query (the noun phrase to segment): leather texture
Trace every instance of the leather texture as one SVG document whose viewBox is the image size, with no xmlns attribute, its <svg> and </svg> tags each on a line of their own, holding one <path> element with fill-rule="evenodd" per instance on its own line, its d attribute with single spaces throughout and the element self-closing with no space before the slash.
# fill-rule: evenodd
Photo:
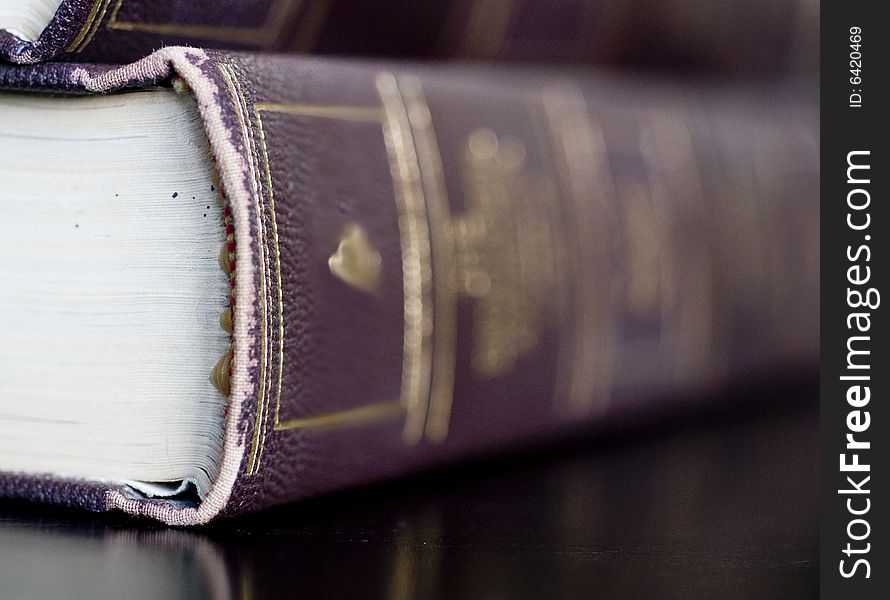
<svg viewBox="0 0 890 600">
<path fill-rule="evenodd" d="M 270 383 L 280 379 L 279 423 L 303 419 L 304 426 L 276 431 L 274 415 L 263 417 L 259 467 L 235 493 L 238 512 L 385 478 L 564 431 L 584 421 L 618 420 L 724 381 L 781 365 L 815 360 L 818 353 L 818 160 L 815 107 L 777 95 L 756 96 L 740 90 L 685 89 L 669 82 L 592 78 L 563 80 L 491 69 L 421 69 L 240 55 L 231 57 L 248 101 L 249 129 L 262 121 L 264 148 L 256 153 L 273 186 L 263 200 L 267 228 L 275 211 L 280 247 L 266 246 L 265 256 L 281 256 L 281 307 L 275 308 L 277 277 L 269 276 Z M 431 439 L 427 430 L 418 443 L 404 440 L 412 406 L 426 404 L 430 420 L 436 389 L 400 399 L 407 411 L 380 420 L 350 421 L 348 411 L 396 399 L 404 389 L 407 363 L 406 294 L 405 216 L 398 211 L 398 179 L 387 156 L 387 141 L 400 111 L 406 112 L 408 155 L 420 154 L 431 130 L 434 136 L 431 165 L 417 157 L 427 215 L 418 230 L 430 233 L 432 288 L 458 288 L 452 316 L 440 313 L 431 297 L 431 345 L 441 336 L 452 341 L 438 350 L 452 356 L 451 421 L 445 441 Z M 345 223 L 359 223 L 379 249 L 384 267 L 378 296 L 352 289 L 330 273 L 327 263 Z M 507 353 L 523 348 L 498 369 L 476 365 L 476 352 Z M 396 97 L 393 113 L 371 121 L 362 110 L 387 107 L 387 93 Z M 434 211 L 437 161 L 441 167 L 445 211 Z M 436 232 L 453 243 L 442 266 L 436 263 Z M 463 290 L 466 277 L 488 278 L 488 291 Z M 283 323 L 283 345 L 274 338 Z M 430 370 L 438 368 L 434 347 Z"/>
<path fill-rule="evenodd" d="M 223 506 L 199 517 L 174 518 L 161 501 L 121 500 L 106 505 L 184 525 L 239 514 L 587 429 L 616 426 L 643 415 L 705 400 L 714 386 L 817 363 L 819 347 L 818 109 L 809 90 L 690 87 L 676 81 L 487 67 L 416 66 L 281 56 L 171 50 L 132 67 L 0 67 L 0 85 L 11 89 L 34 85 L 70 92 L 103 91 L 154 83 L 179 73 L 198 95 L 213 147 L 218 157 L 235 154 L 219 164 L 240 232 L 240 278 L 236 283 L 235 361 L 232 406 L 229 440 L 240 458 Z M 351 284 L 331 263 L 355 270 L 374 285 Z M 0 486 L 0 494 L 34 497 L 33 486 Z M 151 65 L 174 56 L 167 71 Z"/>
<path fill-rule="evenodd" d="M 760 0 L 744 3 L 709 0 L 660 2 L 616 0 L 458 0 L 418 2 L 411 0 L 254 0 L 223 1 L 165 0 L 65 0 L 49 28 L 32 45 L 0 31 L 0 57 L 24 64 L 52 60 L 122 63 L 133 61 L 162 46 L 186 44 L 212 48 L 341 55 L 382 56 L 421 59 L 451 59 L 545 61 L 675 67 L 746 72 L 774 76 L 807 67 L 812 72 L 818 67 L 818 9 L 790 1 Z"/>
</svg>

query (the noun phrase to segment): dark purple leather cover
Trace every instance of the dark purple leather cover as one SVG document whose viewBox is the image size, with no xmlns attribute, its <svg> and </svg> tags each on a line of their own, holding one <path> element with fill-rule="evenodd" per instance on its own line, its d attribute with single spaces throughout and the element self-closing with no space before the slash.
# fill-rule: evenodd
<svg viewBox="0 0 890 600">
<path fill-rule="evenodd" d="M 182 77 L 197 98 L 233 217 L 235 232 L 234 354 L 222 470 L 206 498 L 197 507 L 143 498 L 124 488 L 102 490 L 102 503 L 86 488 L 84 505 L 148 515 L 172 524 L 197 524 L 555 436 L 596 423 L 614 424 L 700 398 L 715 385 L 818 360 L 818 107 L 810 90 L 683 87 L 677 82 L 488 68 L 422 67 L 168 48 L 125 68 L 52 64 L 35 67 L 0 66 L 0 87 L 98 94 Z M 5 478 L 0 493 L 59 501 L 46 485 Z"/>
<path fill-rule="evenodd" d="M 65 0 L 49 28 L 33 45 L 0 31 L 0 57 L 27 64 L 52 59 L 117 63 L 133 61 L 164 45 L 187 44 L 215 48 L 328 54 L 422 58 L 500 59 L 673 66 L 746 71 L 773 77 L 791 69 L 808 68 L 813 71 L 818 65 L 818 4 L 781 0 L 730 1 L 722 0 L 663 1 L 637 0 L 435 0 L 420 3 L 415 0 Z"/>
</svg>

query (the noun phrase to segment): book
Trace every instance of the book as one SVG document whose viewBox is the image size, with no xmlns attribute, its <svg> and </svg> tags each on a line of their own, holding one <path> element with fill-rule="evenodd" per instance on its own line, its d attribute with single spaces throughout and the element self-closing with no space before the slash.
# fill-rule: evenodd
<svg viewBox="0 0 890 600">
<path fill-rule="evenodd" d="M 422 2 L 403 0 L 246 0 L 225 3 L 188 0 L 0 0 L 0 58 L 29 63 L 53 59 L 128 63 L 161 46 L 181 44 L 244 50 L 435 59 L 548 61 L 688 68 L 776 77 L 800 70 L 815 72 L 818 67 L 819 5 L 815 2 L 763 0 L 743 2 L 720 0 L 670 0 L 662 3 L 639 0 L 442 0 Z"/>
<path fill-rule="evenodd" d="M 208 51 L 170 46 L 128 66 L 54 63 L 36 66 L 0 65 L 0 171 L 2 312 L 12 315 L 0 334 L 0 495 L 144 515 L 175 525 L 193 525 L 600 426 L 614 427 L 643 415 L 702 401 L 715 386 L 818 363 L 818 108 L 807 88 L 709 85 L 603 74 L 462 66 L 425 66 Z"/>
</svg>

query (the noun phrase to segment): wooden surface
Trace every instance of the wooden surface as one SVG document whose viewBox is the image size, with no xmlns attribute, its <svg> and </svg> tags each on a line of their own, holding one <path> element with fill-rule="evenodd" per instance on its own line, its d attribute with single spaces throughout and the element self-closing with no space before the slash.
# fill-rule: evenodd
<svg viewBox="0 0 890 600">
<path fill-rule="evenodd" d="M 499 461 L 489 461 L 284 507 L 200 532 L 170 530 L 127 520 L 0 502 L 0 598 L 229 598 L 233 599 L 334 598 L 626 598 L 790 599 L 818 597 L 818 392 L 813 377 L 791 388 L 754 387 L 719 400 L 720 407 L 589 440 L 580 440 Z"/>
</svg>

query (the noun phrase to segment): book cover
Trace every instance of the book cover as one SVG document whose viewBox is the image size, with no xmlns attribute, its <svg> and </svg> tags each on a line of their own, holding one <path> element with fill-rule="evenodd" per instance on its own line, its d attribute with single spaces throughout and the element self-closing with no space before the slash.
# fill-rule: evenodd
<svg viewBox="0 0 890 600">
<path fill-rule="evenodd" d="M 128 487 L 13 473 L 0 477 L 0 495 L 150 516 L 172 525 L 192 525 L 484 454 L 604 423 L 618 425 L 639 415 L 673 408 L 737 378 L 814 364 L 818 356 L 818 133 L 813 96 L 788 88 L 696 87 L 663 80 L 447 66 L 416 66 L 166 48 L 128 66 L 57 64 L 0 67 L 0 88 L 75 94 L 100 94 L 174 83 L 195 96 L 230 213 L 231 237 L 222 256 L 233 277 L 232 354 L 215 373 L 228 398 L 221 468 L 203 501 L 149 498 Z"/>
<path fill-rule="evenodd" d="M 814 71 L 818 62 L 818 6 L 805 2 L 757 0 L 754 4 L 708 0 L 653 2 L 638 0 L 458 0 L 419 2 L 404 0 L 243 0 L 236 2 L 169 0 L 148 2 L 141 0 L 52 0 L 42 3 L 41 16 L 48 25 L 42 30 L 34 17 L 14 33 L 0 29 L 0 57 L 23 64 L 51 60 L 122 63 L 132 61 L 164 45 L 190 45 L 222 49 L 430 59 L 545 61 L 681 68 L 753 74 L 762 77 L 778 77 L 794 71 Z M 15 0 L 16 11 L 24 11 L 27 3 Z"/>
</svg>

